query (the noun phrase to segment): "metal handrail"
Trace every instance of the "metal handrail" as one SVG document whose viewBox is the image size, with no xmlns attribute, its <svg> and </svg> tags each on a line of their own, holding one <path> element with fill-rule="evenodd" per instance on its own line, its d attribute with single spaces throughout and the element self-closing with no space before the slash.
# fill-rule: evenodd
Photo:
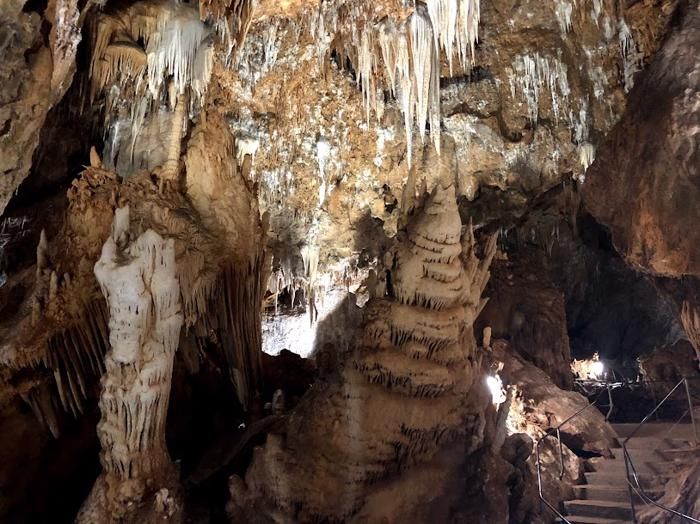
<svg viewBox="0 0 700 524">
<path fill-rule="evenodd" d="M 557 508 L 546 499 L 543 492 L 541 468 L 540 453 L 540 446 L 545 440 L 556 434 L 558 442 L 560 469 L 559 478 L 562 479 L 564 475 L 563 447 L 561 439 L 561 428 L 575 418 L 591 407 L 597 404 L 603 392 L 601 391 L 596 398 L 578 411 L 559 424 L 556 428 L 552 428 L 548 431 L 538 441 L 535 447 L 536 457 L 536 462 L 538 486 L 538 492 L 540 501 L 546 505 L 549 509 L 555 513 L 557 517 L 567 524 L 572 524 Z"/>
<path fill-rule="evenodd" d="M 595 385 L 604 385 L 607 393 L 608 401 L 608 409 L 605 415 L 605 419 L 607 422 L 610 418 L 614 410 L 614 403 L 612 395 L 611 390 L 612 389 L 622 386 L 624 384 L 621 382 L 612 382 L 603 380 L 594 380 L 578 380 L 574 381 L 582 388 L 587 397 L 589 393 L 585 388 L 585 384 L 588 383 Z"/>
<path fill-rule="evenodd" d="M 678 517 L 686 521 L 700 524 L 700 520 L 696 519 L 678 511 L 667 507 L 655 501 L 646 493 L 641 485 L 637 472 L 627 447 L 629 441 L 653 415 L 655 415 L 663 404 L 670 398 L 681 385 L 684 385 L 689 405 L 689 411 L 694 432 L 696 444 L 699 442 L 698 437 L 698 431 L 694 418 L 692 397 L 690 391 L 687 378 L 682 378 L 671 390 L 622 442 L 623 456 L 625 463 L 625 468 L 633 520 L 637 522 L 634 498 L 635 493 L 647 504 L 651 504 Z"/>
</svg>

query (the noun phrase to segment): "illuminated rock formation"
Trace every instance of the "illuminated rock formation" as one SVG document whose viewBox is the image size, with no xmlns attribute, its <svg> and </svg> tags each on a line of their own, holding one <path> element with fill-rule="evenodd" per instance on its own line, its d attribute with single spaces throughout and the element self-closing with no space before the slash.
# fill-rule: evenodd
<svg viewBox="0 0 700 524">
<path fill-rule="evenodd" d="M 162 511 L 161 517 L 172 521 L 179 510 L 175 502 L 167 505 L 161 500 L 157 506 L 154 498 L 159 491 L 161 499 L 177 492 L 177 475 L 168 455 L 165 439 L 165 424 L 171 385 L 174 355 L 178 345 L 183 318 L 176 268 L 174 239 L 165 239 L 150 229 L 134 240 L 129 239 L 129 207 L 116 210 L 111 235 L 103 247 L 101 256 L 95 267 L 95 273 L 109 307 L 109 337 L 111 348 L 106 357 L 106 372 L 101 381 L 103 389 L 100 400 L 101 420 L 98 433 L 102 447 L 101 461 L 103 470 L 76 521 L 87 523 L 118 522 L 147 522 L 155 519 L 149 514 Z M 141 507 L 146 501 L 151 505 L 147 508 Z"/>
<path fill-rule="evenodd" d="M 436 190 L 409 223 L 404 239 L 397 248 L 393 271 L 395 296 L 377 297 L 367 303 L 364 324 L 357 329 L 358 343 L 334 375 L 318 384 L 292 415 L 285 435 L 269 435 L 265 448 L 259 449 L 244 482 L 233 477 L 231 513 L 234 520 L 259 512 L 290 522 L 362 520 L 421 518 L 428 502 L 439 493 L 446 493 L 465 451 L 465 437 L 481 440 L 478 419 L 468 417 L 469 396 L 479 395 L 475 381 L 482 374 L 472 331 L 473 319 L 485 302 L 480 296 L 488 278 L 488 268 L 495 249 L 495 237 L 489 238 L 481 261 L 476 257 L 474 237 L 468 231 L 461 241 L 462 227 L 455 202 L 454 188 Z"/>
</svg>

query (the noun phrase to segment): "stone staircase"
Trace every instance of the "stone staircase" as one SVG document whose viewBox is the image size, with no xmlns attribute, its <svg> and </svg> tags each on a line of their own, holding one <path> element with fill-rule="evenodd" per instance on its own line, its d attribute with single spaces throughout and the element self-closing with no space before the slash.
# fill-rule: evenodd
<svg viewBox="0 0 700 524">
<path fill-rule="evenodd" d="M 633 522 L 632 511 L 625 469 L 623 450 L 621 446 L 612 449 L 615 458 L 595 460 L 595 471 L 585 473 L 586 483 L 574 487 L 576 499 L 564 502 L 564 514 L 571 523 L 582 524 L 624 524 Z M 662 494 L 663 483 L 668 479 L 672 465 L 694 458 L 700 458 L 700 448 L 693 446 L 693 433 L 691 424 L 673 426 L 662 423 L 650 423 L 641 428 L 640 432 L 631 439 L 627 446 L 641 483 L 648 495 L 655 498 Z M 618 435 L 619 442 L 625 439 L 636 426 L 631 424 L 612 425 Z M 640 509 L 644 503 L 636 496 L 635 507 Z"/>
</svg>

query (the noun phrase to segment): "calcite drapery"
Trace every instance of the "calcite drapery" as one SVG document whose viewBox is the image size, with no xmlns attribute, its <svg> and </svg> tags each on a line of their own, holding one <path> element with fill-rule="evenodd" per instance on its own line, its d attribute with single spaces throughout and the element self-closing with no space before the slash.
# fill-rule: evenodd
<svg viewBox="0 0 700 524">
<path fill-rule="evenodd" d="M 169 459 L 165 439 L 165 426 L 172 376 L 174 354 L 177 348 L 183 320 L 179 285 L 176 274 L 175 243 L 173 239 L 164 239 L 152 230 L 148 230 L 132 242 L 129 238 L 129 207 L 116 209 L 112 233 L 103 246 L 101 257 L 95 266 L 95 273 L 109 306 L 110 350 L 106 357 L 106 372 L 102 379 L 103 388 L 100 403 L 102 418 L 98 428 L 98 434 L 102 447 L 101 460 L 103 471 L 79 515 L 78 522 L 108 522 L 128 518 L 144 500 L 146 496 L 162 489 L 174 488 L 174 468 Z"/>
<path fill-rule="evenodd" d="M 473 319 L 483 305 L 481 293 L 488 277 L 488 268 L 495 249 L 495 236 L 488 240 L 483 260 L 476 258 L 474 239 L 470 232 L 460 246 L 462 228 L 455 200 L 454 188 L 438 188 L 409 225 L 404 240 L 397 250 L 393 269 L 395 296 L 375 297 L 368 304 L 359 343 L 336 375 L 321 381 L 291 416 L 286 439 L 271 434 L 264 449 L 259 449 L 244 484 L 237 476 L 232 479 L 232 513 L 237 519 L 247 512 L 268 515 L 285 522 L 380 520 L 383 515 L 413 517 L 440 493 L 444 493 L 464 452 L 464 435 L 473 430 L 468 421 L 468 397 L 480 367 L 472 330 Z M 453 449 L 458 451 L 450 466 L 443 462 Z M 392 497 L 392 490 L 402 489 L 402 497 Z M 412 475 L 399 474 L 412 467 Z"/>
</svg>

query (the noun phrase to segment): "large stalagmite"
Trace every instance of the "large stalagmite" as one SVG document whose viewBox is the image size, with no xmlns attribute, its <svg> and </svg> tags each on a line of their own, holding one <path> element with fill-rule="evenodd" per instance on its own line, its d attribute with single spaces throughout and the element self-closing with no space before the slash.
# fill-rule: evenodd
<svg viewBox="0 0 700 524">
<path fill-rule="evenodd" d="M 376 297 L 367 304 L 364 324 L 357 332 L 359 343 L 340 366 L 341 372 L 320 382 L 292 415 L 285 435 L 269 434 L 265 448 L 259 449 L 244 481 L 231 479 L 233 521 L 270 518 L 278 522 L 363 521 L 422 519 L 435 500 L 454 489 L 459 467 L 464 458 L 466 435 L 480 441 L 479 417 L 469 417 L 469 402 L 480 395 L 474 381 L 480 376 L 480 363 L 472 331 L 474 318 L 484 304 L 480 296 L 488 277 L 488 268 L 495 249 L 495 236 L 489 239 L 482 261 L 476 257 L 474 238 L 469 230 L 461 244 L 462 227 L 456 205 L 454 188 L 437 189 L 409 224 L 404 239 L 394 254 L 394 296 Z"/>
<path fill-rule="evenodd" d="M 125 521 L 144 522 L 156 519 L 174 519 L 180 510 L 174 498 L 177 493 L 177 474 L 168 454 L 165 439 L 165 423 L 171 386 L 173 363 L 183 321 L 179 284 L 176 275 L 175 244 L 173 239 L 165 239 L 150 229 L 134 240 L 129 239 L 129 207 L 116 210 L 111 235 L 104 244 L 101 257 L 95 266 L 95 273 L 109 306 L 110 350 L 106 357 L 106 372 L 102 379 L 103 388 L 100 403 L 102 418 L 98 428 L 98 435 L 102 446 L 101 461 L 103 470 L 78 517 L 77 522 L 94 523 Z"/>
</svg>

